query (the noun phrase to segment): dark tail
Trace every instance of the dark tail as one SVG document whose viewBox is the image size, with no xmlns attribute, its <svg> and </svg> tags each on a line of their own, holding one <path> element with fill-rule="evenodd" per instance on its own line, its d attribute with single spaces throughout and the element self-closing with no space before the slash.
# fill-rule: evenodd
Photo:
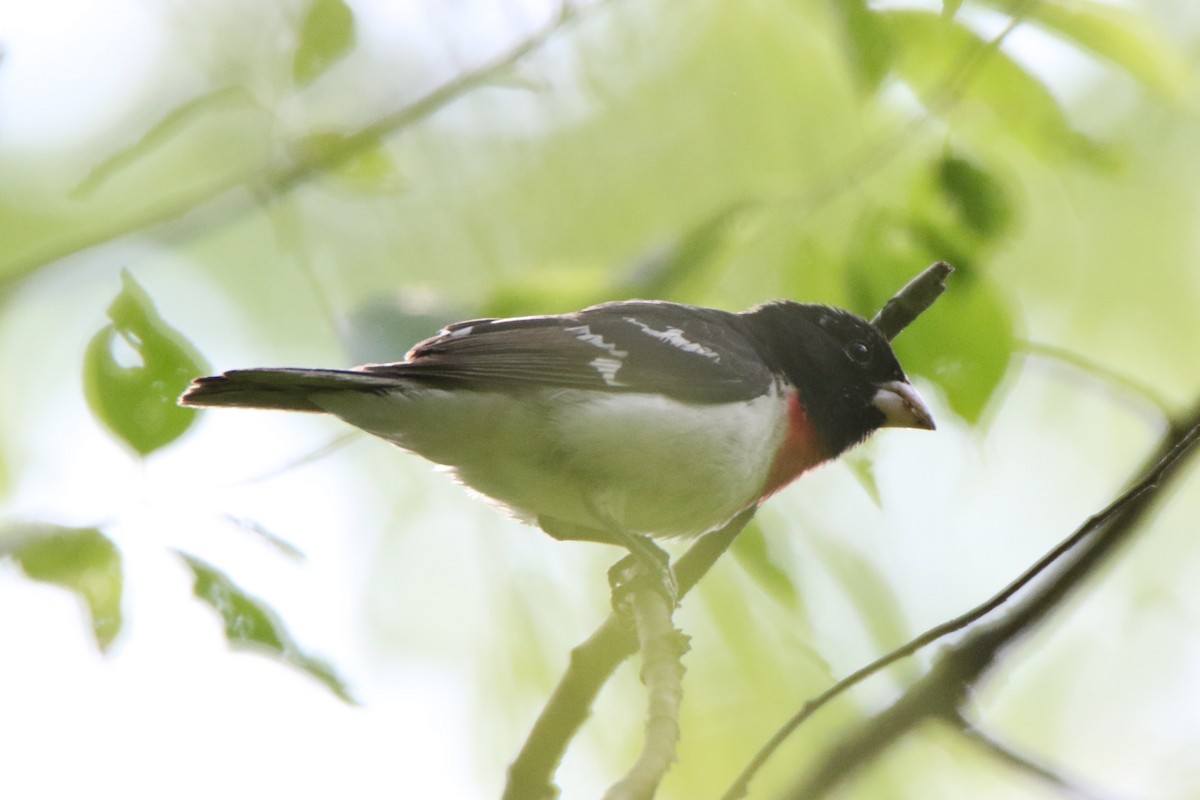
<svg viewBox="0 0 1200 800">
<path fill-rule="evenodd" d="M 338 370 L 281 368 L 235 370 L 216 376 L 197 378 L 179 399 L 180 405 L 195 407 L 234 407 L 285 410 L 307 412 L 325 412 L 310 399 L 315 394 L 350 391 L 379 392 L 402 387 L 403 383 L 394 378 L 383 377 L 355 370 Z"/>
</svg>

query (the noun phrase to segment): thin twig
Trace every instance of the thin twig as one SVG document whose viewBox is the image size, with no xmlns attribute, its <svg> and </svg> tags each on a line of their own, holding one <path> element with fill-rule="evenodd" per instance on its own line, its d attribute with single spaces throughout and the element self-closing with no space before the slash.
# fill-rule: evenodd
<svg viewBox="0 0 1200 800">
<path fill-rule="evenodd" d="M 1075 800 L 1109 800 L 1108 796 L 1102 796 L 1089 789 L 1084 788 L 1074 781 L 1016 751 L 978 728 L 960 715 L 956 720 L 949 720 L 965 738 L 996 759 L 1018 770 L 1029 774 L 1060 790 Z"/>
<path fill-rule="evenodd" d="M 1070 367 L 1121 390 L 1154 409 L 1161 418 L 1168 419 L 1172 416 L 1170 403 L 1156 390 L 1129 377 L 1071 350 L 1053 345 L 1029 340 L 1017 341 L 1017 346 L 1027 354 Z"/>
<path fill-rule="evenodd" d="M 572 651 L 567 669 L 535 723 L 520 752 L 509 769 L 503 800 L 551 800 L 559 795 L 552 778 L 569 744 L 588 717 L 597 694 L 619 665 L 638 649 L 635 632 L 617 614 L 611 614 L 588 639 Z M 681 598 L 689 592 L 727 549 L 753 516 L 753 508 L 736 517 L 723 528 L 701 537 L 676 563 L 674 569 Z"/>
<path fill-rule="evenodd" d="M 634 623 L 638 633 L 639 649 L 643 656 L 642 680 L 646 687 L 649 700 L 643 748 L 638 758 L 626 775 L 605 793 L 605 800 L 649 800 L 676 759 L 676 749 L 680 734 L 679 718 L 682 699 L 682 679 L 684 671 L 681 660 L 688 647 L 688 638 L 673 625 L 671 604 L 660 591 L 648 586 L 636 590 L 632 596 Z"/>
<path fill-rule="evenodd" d="M 920 99 L 926 112 L 898 130 L 890 130 L 875 140 L 861 145 L 826 181 L 813 181 L 815 187 L 800 194 L 793 193 L 776 198 L 775 203 L 802 206 L 809 215 L 822 206 L 855 189 L 872 174 L 876 174 L 901 153 L 930 121 L 947 115 L 960 101 L 986 61 L 1025 20 L 1042 0 L 1017 0 L 1010 12 L 1010 21 L 996 36 L 965 50 L 961 56 L 946 72 L 939 83 Z"/>
<path fill-rule="evenodd" d="M 745 796 L 749 783 L 770 757 L 797 728 L 829 702 L 893 663 L 909 656 L 941 638 L 965 628 L 1001 606 L 1089 536 L 1121 515 L 1158 489 L 1158 482 L 1195 441 L 1200 420 L 1200 407 L 1189 433 L 1180 433 L 1181 427 L 1174 426 L 1167 442 L 1178 442 L 1177 446 L 1166 452 L 1145 477 L 1102 510 L 1089 518 L 1071 534 L 1001 590 L 976 606 L 952 619 L 932 627 L 903 645 L 889 652 L 840 680 L 825 691 L 810 700 L 779 729 L 758 752 L 722 796 L 722 800 L 734 800 Z"/>
<path fill-rule="evenodd" d="M 812 800 L 825 796 L 857 769 L 870 762 L 894 742 L 928 717 L 954 719 L 977 682 L 991 669 L 1003 649 L 1010 646 L 1037 627 L 1106 562 L 1108 558 L 1140 528 L 1155 500 L 1179 473 L 1178 467 L 1200 439 L 1200 402 L 1185 421 L 1172 426 L 1140 480 L 1103 511 L 1089 519 L 1080 530 L 1095 531 L 1054 574 L 1003 615 L 974 629 L 955 645 L 944 652 L 927 675 L 908 689 L 895 703 L 851 731 L 827 753 L 813 773 L 799 782 L 787 796 Z"/>
<path fill-rule="evenodd" d="M 257 174 L 225 176 L 183 194 L 164 199 L 151 200 L 146 206 L 114 224 L 92 228 L 84 227 L 8 265 L 0 282 L 0 290 L 40 268 L 70 255 L 141 230 L 157 227 L 178 219 L 207 205 L 236 189 L 246 187 L 251 191 L 233 196 L 208 216 L 208 225 L 233 216 L 248 204 L 279 195 L 350 160 L 377 145 L 386 137 L 422 121 L 466 94 L 489 83 L 540 48 L 583 12 L 565 1 L 556 15 L 542 27 L 502 54 L 434 88 L 422 96 L 340 140 L 336 147 L 308 149 L 301 157 L 286 165 L 263 167 Z"/>
</svg>

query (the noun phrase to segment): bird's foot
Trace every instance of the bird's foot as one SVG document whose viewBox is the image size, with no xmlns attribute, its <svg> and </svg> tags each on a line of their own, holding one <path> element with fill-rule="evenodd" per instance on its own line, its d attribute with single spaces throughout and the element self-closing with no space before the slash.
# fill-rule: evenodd
<svg viewBox="0 0 1200 800">
<path fill-rule="evenodd" d="M 628 615 L 630 608 L 630 599 L 635 592 L 644 589 L 650 589 L 662 595 L 672 611 L 678 604 L 678 584 L 671 566 L 669 554 L 644 536 L 629 535 L 621 538 L 631 552 L 608 570 L 608 578 L 612 594 L 612 604 L 615 611 Z"/>
</svg>

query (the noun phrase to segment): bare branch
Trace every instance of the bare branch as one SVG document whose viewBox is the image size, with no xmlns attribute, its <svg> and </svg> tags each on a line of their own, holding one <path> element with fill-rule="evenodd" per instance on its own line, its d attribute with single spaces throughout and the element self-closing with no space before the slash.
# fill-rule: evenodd
<svg viewBox="0 0 1200 800">
<path fill-rule="evenodd" d="M 1040 624 L 1105 563 L 1139 529 L 1162 490 L 1178 475 L 1178 467 L 1200 438 L 1200 402 L 1185 422 L 1172 426 L 1140 480 L 1105 509 L 1092 517 L 1056 551 L 1079 544 L 1072 558 L 1060 567 L 1055 575 L 1029 593 L 1007 613 L 973 630 L 954 646 L 943 653 L 928 674 L 908 689 L 894 704 L 851 731 L 827 753 L 813 773 L 797 784 L 788 796 L 810 800 L 825 796 L 856 770 L 874 759 L 895 741 L 928 718 L 956 718 L 968 694 L 993 666 L 1002 650 L 1017 642 Z"/>
<path fill-rule="evenodd" d="M 649 704 L 643 749 L 636 762 L 626 775 L 605 794 L 605 800 L 649 800 L 654 794 L 670 766 L 676 759 L 676 748 L 680 734 L 679 717 L 682 698 L 682 680 L 684 669 L 680 660 L 689 647 L 687 637 L 674 627 L 672 616 L 673 610 L 665 597 L 653 587 L 642 587 L 632 597 L 635 625 L 643 658 L 642 679 L 648 690 Z"/>
<path fill-rule="evenodd" d="M 564 2 L 555 16 L 543 26 L 500 55 L 434 88 L 422 96 L 342 139 L 336 148 L 310 150 L 302 157 L 286 165 L 265 167 L 257 174 L 228 176 L 171 198 L 155 198 L 128 216 L 109 225 L 80 230 L 56 240 L 10 264 L 0 279 L 0 289 L 64 257 L 139 231 L 167 224 L 202 209 L 220 198 L 224 203 L 208 210 L 203 223 L 211 226 L 242 211 L 248 203 L 258 202 L 278 196 L 374 147 L 386 137 L 422 121 L 468 93 L 495 80 L 537 50 L 582 13 L 572 3 Z M 225 197 L 238 188 L 249 188 L 249 192 Z"/>
<path fill-rule="evenodd" d="M 939 261 L 930 266 L 897 292 L 871 320 L 871 324 L 880 330 L 886 339 L 890 341 L 933 304 L 946 288 L 946 280 L 954 270 L 947 262 Z"/>
<path fill-rule="evenodd" d="M 635 632 L 617 614 L 611 614 L 588 639 L 572 651 L 568 667 L 540 715 L 509 771 L 503 800 L 551 800 L 559 795 L 552 778 L 570 742 L 589 715 L 596 696 L 618 666 L 638 649 Z M 753 516 L 752 509 L 741 514 L 724 527 L 701 538 L 675 563 L 680 599 L 688 593 L 726 550 Z"/>
<path fill-rule="evenodd" d="M 1016 751 L 979 729 L 961 716 L 953 721 L 957 729 L 970 741 L 987 753 L 1002 762 L 1018 770 L 1029 774 L 1059 789 L 1074 800 L 1108 800 L 1110 799 L 1083 787 L 1074 781 Z"/>
</svg>

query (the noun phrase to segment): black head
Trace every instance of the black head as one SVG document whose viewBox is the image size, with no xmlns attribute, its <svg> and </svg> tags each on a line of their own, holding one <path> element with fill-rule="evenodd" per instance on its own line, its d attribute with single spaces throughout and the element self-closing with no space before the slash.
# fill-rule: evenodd
<svg viewBox="0 0 1200 800">
<path fill-rule="evenodd" d="M 778 301 L 745 312 L 744 317 L 761 355 L 773 371 L 786 377 L 797 389 L 814 428 L 822 438 L 830 457 L 836 456 L 881 427 L 890 426 L 933 429 L 934 424 L 926 406 L 909 383 L 890 346 L 881 333 L 867 321 L 847 311 L 825 306 Z"/>
</svg>

